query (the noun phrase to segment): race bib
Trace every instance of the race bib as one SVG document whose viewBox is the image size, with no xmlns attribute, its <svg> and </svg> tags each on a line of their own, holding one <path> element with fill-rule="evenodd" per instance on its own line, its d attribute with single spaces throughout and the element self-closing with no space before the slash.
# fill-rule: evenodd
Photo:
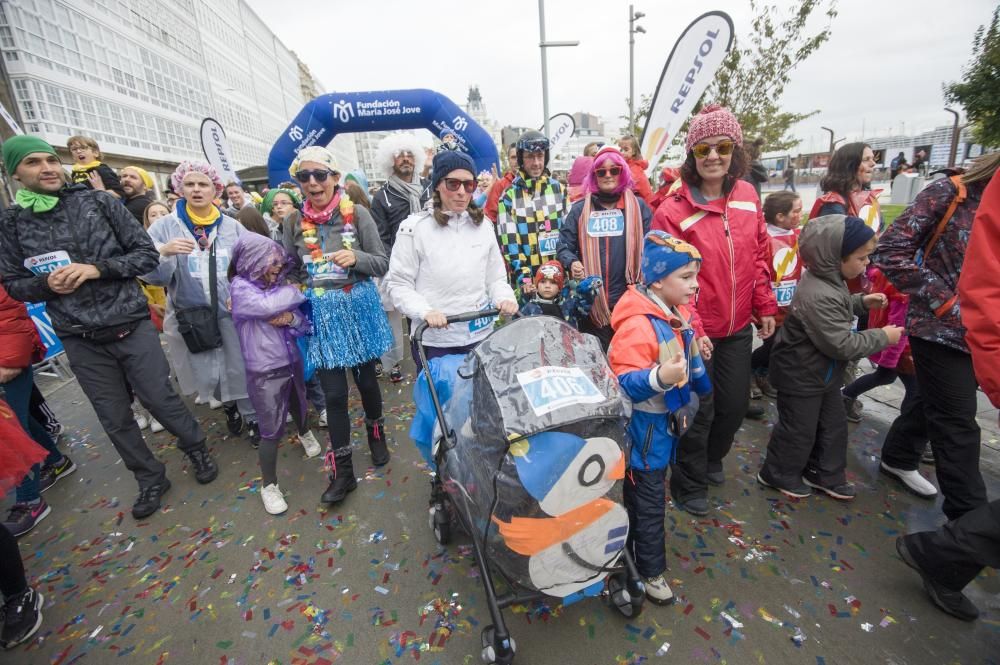
<svg viewBox="0 0 1000 665">
<path fill-rule="evenodd" d="M 72 262 L 67 252 L 62 250 L 56 251 L 31 257 L 24 260 L 23 265 L 36 275 L 45 275 L 52 272 L 58 268 L 69 265 Z"/>
<path fill-rule="evenodd" d="M 775 295 L 778 307 L 787 307 L 791 304 L 795 291 L 797 285 L 797 281 L 784 281 L 779 283 L 773 283 L 772 285 Z"/>
<path fill-rule="evenodd" d="M 307 254 L 302 259 L 310 276 L 315 278 L 346 279 L 348 274 L 347 269 L 341 267 L 332 261 L 332 253 L 324 254 L 325 261 L 320 263 L 314 262 L 312 256 Z"/>
<path fill-rule="evenodd" d="M 556 253 L 557 244 L 559 236 L 559 231 L 550 231 L 548 232 L 542 232 L 538 234 L 539 250 L 542 257 L 554 256 Z"/>
<path fill-rule="evenodd" d="M 564 407 L 581 404 L 602 402 L 606 399 L 589 378 L 577 367 L 569 368 L 545 366 L 525 372 L 517 373 L 517 379 L 531 407 L 538 417 Z"/>
<path fill-rule="evenodd" d="M 211 254 L 209 250 L 199 250 L 188 255 L 188 271 L 194 276 L 200 279 L 206 283 L 209 278 L 209 263 Z M 216 248 L 216 267 L 217 277 L 224 274 L 228 271 L 229 259 L 229 250 Z"/>
<path fill-rule="evenodd" d="M 482 317 L 469 322 L 468 327 L 470 333 L 474 333 L 491 326 L 496 317 L 494 316 L 488 316 L 486 317 Z M 486 304 L 479 307 L 480 310 L 486 309 L 490 306 Z"/>
<path fill-rule="evenodd" d="M 617 209 L 610 210 L 601 210 L 591 212 L 587 222 L 587 234 L 592 237 L 615 237 L 620 236 L 624 233 L 625 225 L 625 220 L 623 212 Z"/>
</svg>

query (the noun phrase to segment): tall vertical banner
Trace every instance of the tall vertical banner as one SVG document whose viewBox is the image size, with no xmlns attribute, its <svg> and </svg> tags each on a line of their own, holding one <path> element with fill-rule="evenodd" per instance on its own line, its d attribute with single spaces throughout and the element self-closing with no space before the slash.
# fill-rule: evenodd
<svg viewBox="0 0 1000 665">
<path fill-rule="evenodd" d="M 555 155 L 564 148 L 575 133 L 575 122 L 572 115 L 564 113 L 553 115 L 549 120 L 549 128 L 550 154 Z M 539 131 L 545 131 L 543 126 Z"/>
<path fill-rule="evenodd" d="M 711 81 L 733 43 L 734 33 L 733 23 L 729 15 L 721 11 L 711 11 L 695 19 L 682 33 L 668 57 L 655 92 L 648 118 L 642 134 L 641 151 L 652 173 Z"/>
<path fill-rule="evenodd" d="M 231 151 L 228 141 L 220 123 L 212 118 L 206 118 L 202 121 L 200 133 L 203 152 L 209 164 L 215 168 L 224 183 L 235 182 L 241 182 L 236 173 L 236 169 L 231 157 Z"/>
</svg>

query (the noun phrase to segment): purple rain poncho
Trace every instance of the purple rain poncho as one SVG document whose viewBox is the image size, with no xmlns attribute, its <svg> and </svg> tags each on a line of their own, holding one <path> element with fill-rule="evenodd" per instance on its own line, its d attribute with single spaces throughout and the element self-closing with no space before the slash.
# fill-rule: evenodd
<svg viewBox="0 0 1000 665">
<path fill-rule="evenodd" d="M 294 389 L 301 418 L 300 422 L 305 422 L 306 401 L 302 359 L 297 344 L 297 338 L 310 333 L 310 321 L 298 307 L 307 300 L 298 287 L 285 281 L 285 277 L 294 264 L 292 257 L 276 242 L 255 233 L 244 233 L 233 248 L 232 261 L 237 275 L 230 286 L 232 314 L 245 362 L 248 396 L 257 412 L 261 438 L 277 440 L 282 434 Z M 286 312 L 293 312 L 294 320 L 290 326 L 274 326 L 267 321 Z M 275 264 L 283 267 L 273 287 L 265 283 L 265 272 Z"/>
</svg>

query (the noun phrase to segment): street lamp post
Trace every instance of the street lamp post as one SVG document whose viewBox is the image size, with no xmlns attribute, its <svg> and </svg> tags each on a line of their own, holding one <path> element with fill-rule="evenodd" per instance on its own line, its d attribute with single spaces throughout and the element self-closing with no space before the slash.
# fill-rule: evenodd
<svg viewBox="0 0 1000 665">
<path fill-rule="evenodd" d="M 571 47 L 579 45 L 580 41 L 556 41 L 550 42 L 546 41 L 545 34 L 544 0 L 539 0 L 539 15 L 540 37 L 539 45 L 541 53 L 542 86 L 544 123 L 543 124 L 543 132 L 548 138 L 549 132 L 549 112 L 547 78 L 547 69 L 546 48 L 551 47 Z"/>
<path fill-rule="evenodd" d="M 647 32 L 640 26 L 634 24 L 636 21 L 645 16 L 643 12 L 635 12 L 632 4 L 629 7 L 629 133 L 633 134 L 635 125 L 634 102 L 634 54 L 635 34 Z"/>
<path fill-rule="evenodd" d="M 835 140 L 834 137 L 834 132 L 832 129 L 825 127 L 821 127 L 821 129 L 826 131 L 830 134 L 829 143 L 829 151 L 832 156 L 835 150 L 836 144 L 844 140 L 843 138 Z"/>
<path fill-rule="evenodd" d="M 948 168 L 952 168 L 955 166 L 957 149 L 958 144 L 962 127 L 959 123 L 960 117 L 958 112 L 949 108 L 944 108 L 945 111 L 953 114 L 954 118 L 950 147 L 948 163 Z"/>
</svg>

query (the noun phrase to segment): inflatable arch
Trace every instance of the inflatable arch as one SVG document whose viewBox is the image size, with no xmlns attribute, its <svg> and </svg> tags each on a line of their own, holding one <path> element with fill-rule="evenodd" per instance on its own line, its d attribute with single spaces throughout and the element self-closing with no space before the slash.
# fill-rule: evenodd
<svg viewBox="0 0 1000 665">
<path fill-rule="evenodd" d="M 478 171 L 491 169 L 494 165 L 501 171 L 497 150 L 489 134 L 453 102 L 442 94 L 426 89 L 411 89 L 327 94 L 317 97 L 305 105 L 271 149 L 268 161 L 269 186 L 274 187 L 289 178 L 288 170 L 297 153 L 304 148 L 317 144 L 325 147 L 337 134 L 349 132 L 381 131 L 426 128 L 437 137 L 445 127 L 452 131 L 461 147 L 474 159 Z"/>
</svg>

